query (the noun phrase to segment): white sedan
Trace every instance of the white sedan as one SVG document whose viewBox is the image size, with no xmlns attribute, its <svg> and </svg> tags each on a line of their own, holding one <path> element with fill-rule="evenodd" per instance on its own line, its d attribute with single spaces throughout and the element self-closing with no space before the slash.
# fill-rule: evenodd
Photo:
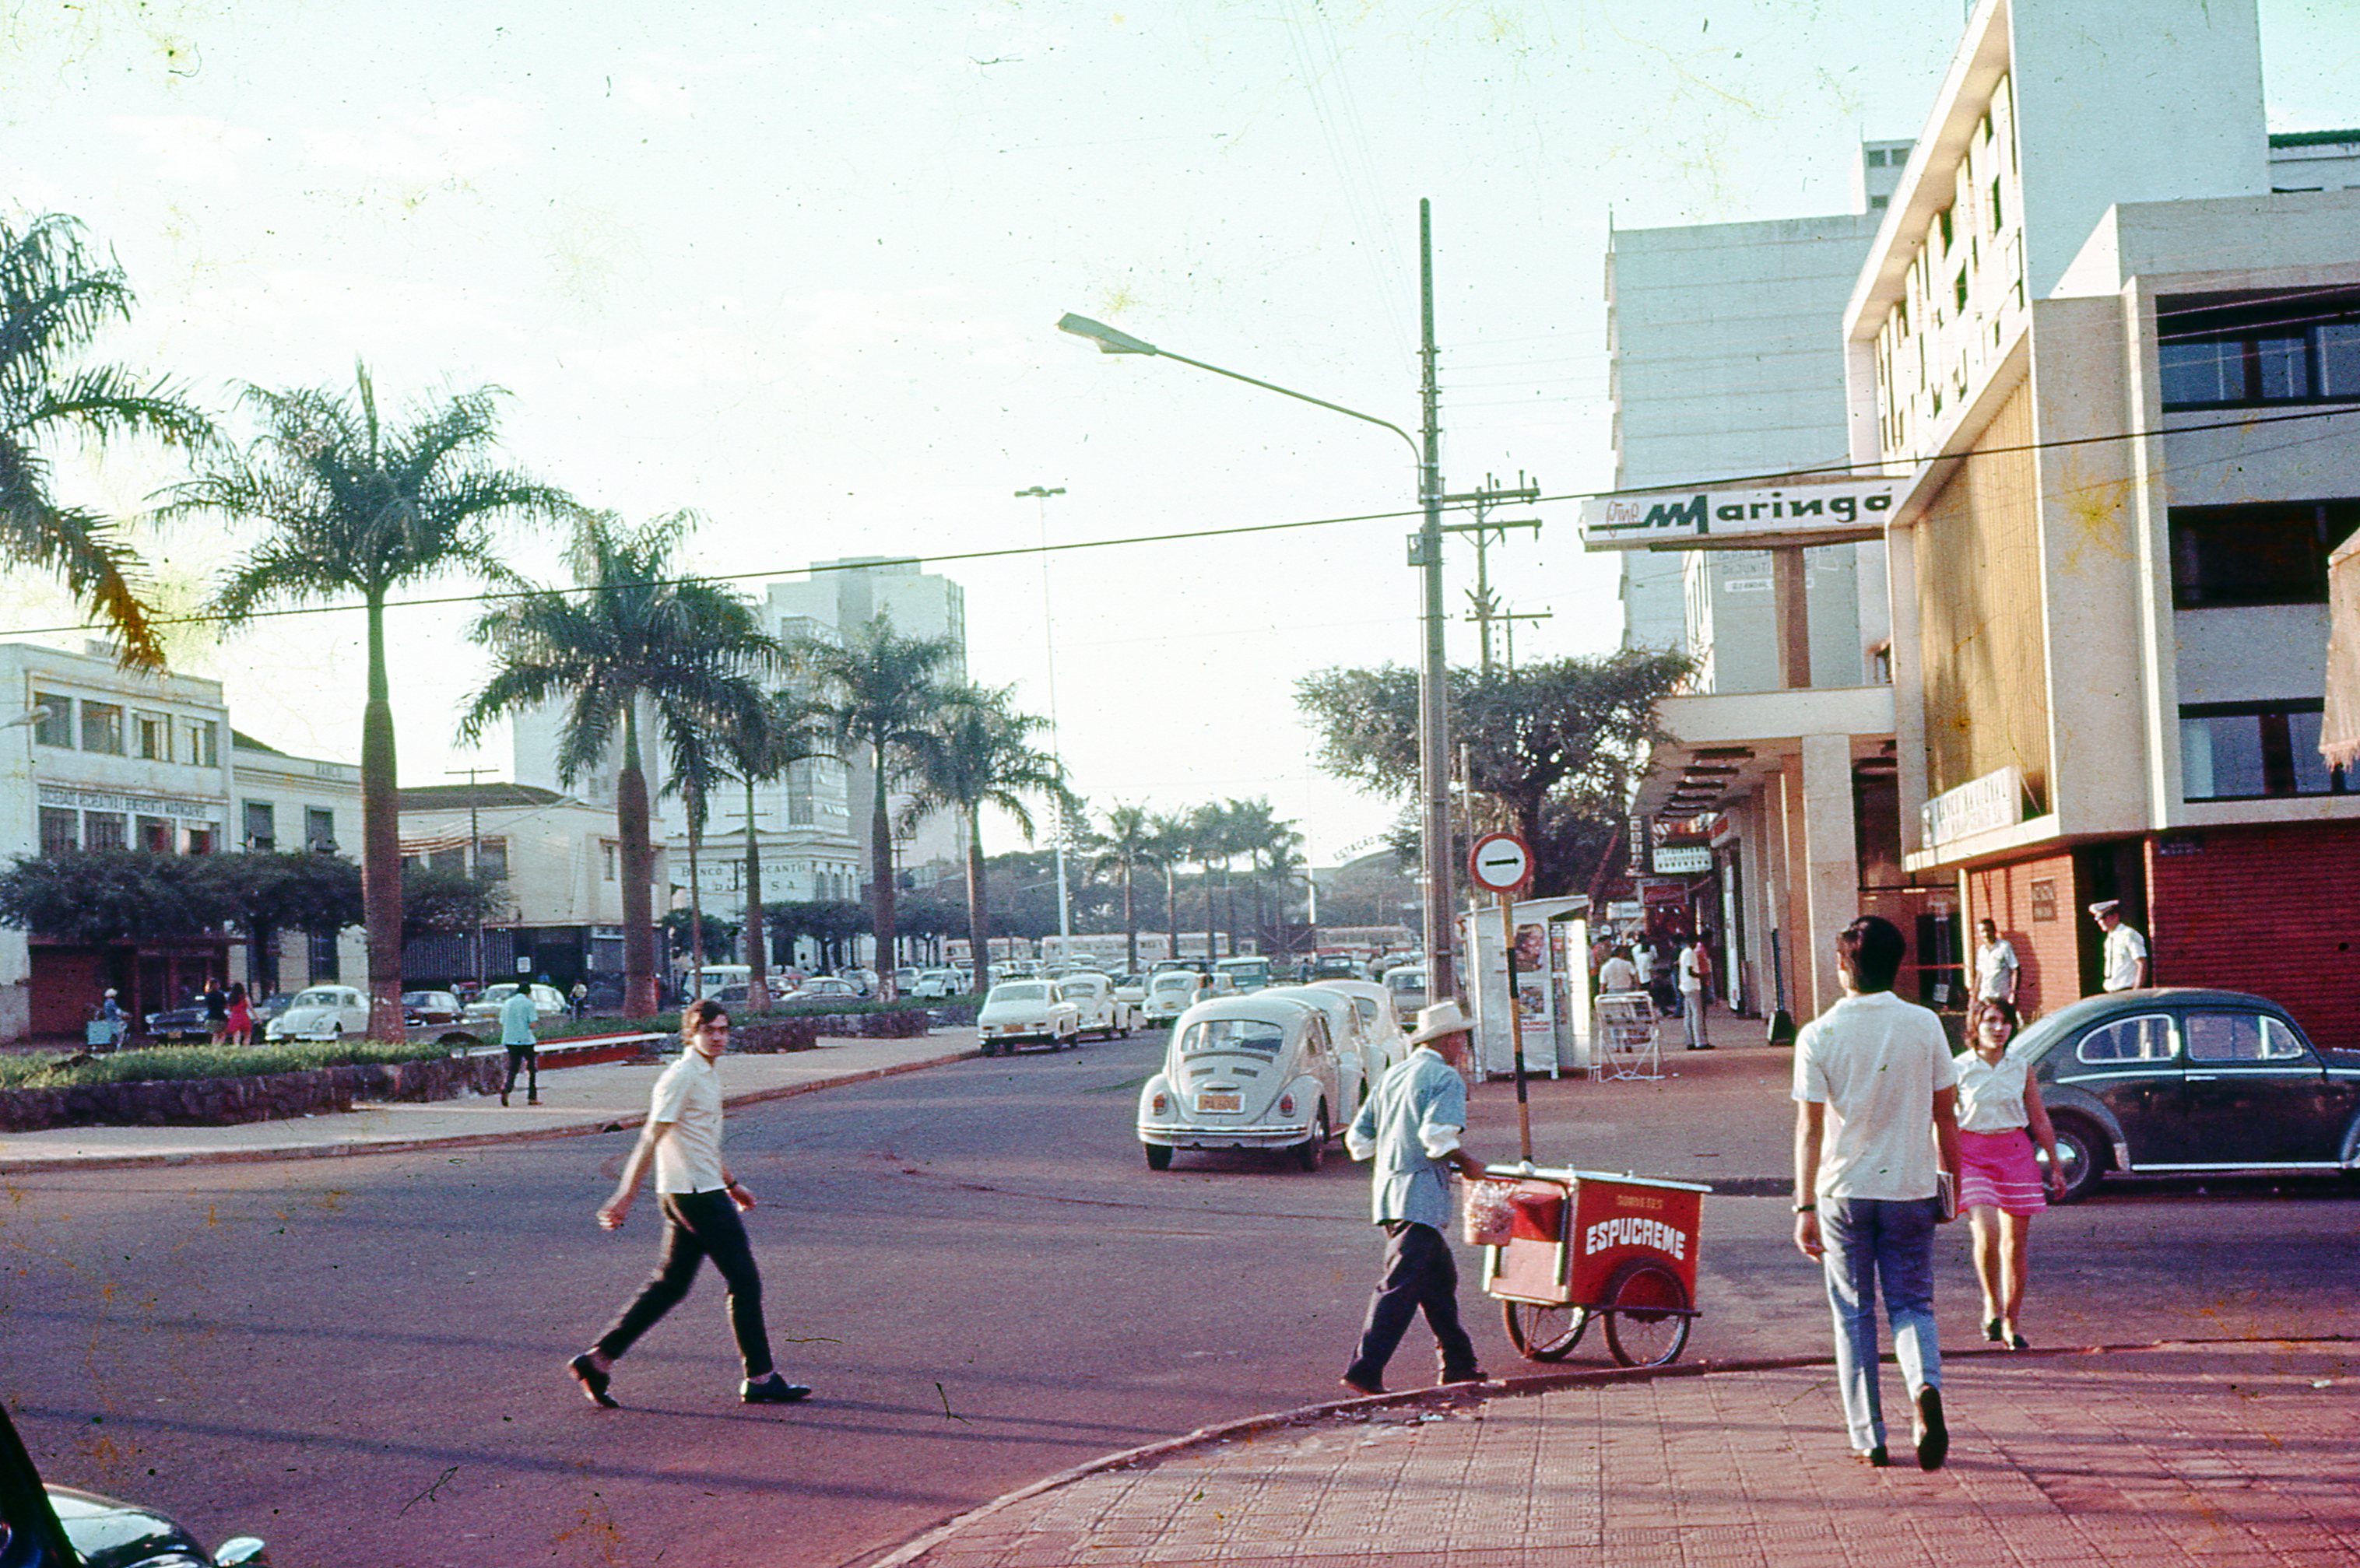
<svg viewBox="0 0 2360 1568">
<path fill-rule="evenodd" d="M 366 1037 L 369 1024 L 369 1000 L 355 987 L 343 985 L 311 986 L 296 996 L 289 1007 L 266 1027 L 265 1039 L 272 1043 L 302 1040 L 335 1041 L 346 1036 Z"/>
<path fill-rule="evenodd" d="M 503 1003 L 520 988 L 517 983 L 500 983 L 487 987 L 464 1008 L 464 1018 L 473 1022 L 497 1021 Z M 570 1010 L 565 997 L 553 986 L 533 983 L 529 989 L 535 1005 L 537 1019 L 562 1016 Z"/>
<path fill-rule="evenodd" d="M 993 986 L 978 1012 L 977 1020 L 981 1051 L 986 1055 L 1014 1052 L 1022 1042 L 1045 1043 L 1053 1050 L 1065 1049 L 1077 1042 L 1080 1027 L 1080 1009 L 1075 1002 L 1065 997 L 1059 984 L 1041 978 L 1003 982 Z"/>
</svg>

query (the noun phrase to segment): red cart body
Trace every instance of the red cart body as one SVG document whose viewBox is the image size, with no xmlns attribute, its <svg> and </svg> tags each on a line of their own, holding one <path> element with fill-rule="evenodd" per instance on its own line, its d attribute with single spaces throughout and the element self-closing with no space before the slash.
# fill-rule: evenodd
<svg viewBox="0 0 2360 1568">
<path fill-rule="evenodd" d="M 1603 1172 L 1537 1171 L 1490 1178 L 1507 1191 L 1513 1220 L 1505 1242 L 1489 1247 L 1483 1288 L 1494 1297 L 1549 1304 L 1594 1304 L 1601 1301 L 1616 1272 L 1636 1258 L 1652 1260 L 1673 1269 L 1690 1301 L 1695 1299 L 1701 1196 L 1709 1188 Z"/>
</svg>

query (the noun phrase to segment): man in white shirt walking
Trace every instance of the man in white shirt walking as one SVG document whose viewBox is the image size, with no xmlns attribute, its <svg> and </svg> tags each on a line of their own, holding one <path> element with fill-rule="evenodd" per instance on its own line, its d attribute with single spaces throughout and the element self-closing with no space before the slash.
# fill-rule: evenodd
<svg viewBox="0 0 2360 1568">
<path fill-rule="evenodd" d="M 703 1261 L 709 1257 L 727 1282 L 728 1316 L 745 1372 L 738 1396 L 745 1403 L 791 1403 L 809 1397 L 811 1388 L 787 1382 L 774 1368 L 761 1308 L 759 1277 L 739 1214 L 754 1206 L 754 1196 L 729 1174 L 721 1156 L 724 1103 L 716 1064 L 729 1044 L 730 1019 L 720 1004 L 708 998 L 692 1003 L 682 1014 L 683 1051 L 655 1083 L 650 1114 L 612 1197 L 597 1211 L 598 1225 L 610 1231 L 622 1226 L 650 1162 L 666 1220 L 662 1251 L 656 1273 L 590 1350 L 573 1358 L 568 1367 L 592 1403 L 611 1409 L 617 1403 L 608 1392 L 612 1367 L 638 1338 L 685 1296 Z"/>
<path fill-rule="evenodd" d="M 2104 934 L 2103 955 L 2103 989 L 2109 993 L 2147 987 L 2149 983 L 2148 949 L 2142 933 L 2121 920 L 2119 900 L 2108 899 L 2092 903 L 2087 909 Z"/>
<path fill-rule="evenodd" d="M 1979 942 L 1975 953 L 1976 999 L 1995 1000 L 2015 1004 L 2020 971 L 2019 960 L 2011 943 L 1999 935 L 1994 920 L 1987 916 L 1978 921 Z"/>
<path fill-rule="evenodd" d="M 1892 995 L 1907 945 L 1893 923 L 1871 915 L 1853 921 L 1838 938 L 1838 966 L 1845 996 L 1797 1036 L 1792 1096 L 1797 1104 L 1795 1162 L 1795 1245 L 1822 1265 L 1834 1323 L 1837 1377 L 1852 1449 L 1869 1465 L 1887 1464 L 1886 1434 L 1881 1409 L 1875 1298 L 1881 1283 L 1897 1360 L 1914 1405 L 1918 1460 L 1923 1470 L 1940 1467 L 1950 1443 L 1940 1399 L 1940 1363 L 1933 1306 L 1932 1238 L 1936 1225 L 1949 1218 L 1939 1194 L 1942 1177 L 1957 1183 L 1960 1150 L 1955 1114 L 1956 1072 L 1946 1035 L 1934 1013 Z"/>
</svg>

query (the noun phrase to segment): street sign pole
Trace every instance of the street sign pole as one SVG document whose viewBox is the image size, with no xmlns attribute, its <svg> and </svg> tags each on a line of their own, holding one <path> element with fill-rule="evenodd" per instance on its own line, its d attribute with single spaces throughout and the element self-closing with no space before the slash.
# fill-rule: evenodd
<svg viewBox="0 0 2360 1568">
<path fill-rule="evenodd" d="M 1513 833 L 1494 833 L 1478 839 L 1470 852 L 1470 877 L 1478 886 L 1495 893 L 1501 919 L 1506 985 L 1505 1018 L 1511 1034 L 1522 1160 L 1529 1166 L 1533 1154 L 1528 1094 L 1528 1081 L 1516 981 L 1514 905 L 1516 894 L 1531 883 L 1535 865 L 1529 845 Z"/>
<path fill-rule="evenodd" d="M 1514 894 L 1502 891 L 1496 896 L 1501 915 L 1508 1003 L 1506 1015 L 1513 1045 L 1513 1062 L 1521 1158 L 1528 1165 L 1534 1156 L 1528 1098 L 1527 1068 L 1521 1025 L 1521 1007 L 1518 995 L 1513 909 Z"/>
</svg>

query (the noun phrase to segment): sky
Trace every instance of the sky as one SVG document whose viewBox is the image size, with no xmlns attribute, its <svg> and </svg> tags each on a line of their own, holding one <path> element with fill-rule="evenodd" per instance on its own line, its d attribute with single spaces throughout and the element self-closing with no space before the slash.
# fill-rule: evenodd
<svg viewBox="0 0 2360 1568">
<path fill-rule="evenodd" d="M 1602 267 L 1609 229 L 1846 212 L 1858 141 L 1917 135 L 1962 23 L 1958 4 L 1849 0 L 1176 0 L 1132 8 L 1011 0 L 950 5 L 204 4 L 94 0 L 15 8 L 0 38 L 0 201 L 11 214 L 71 212 L 119 257 L 140 300 L 102 354 L 179 380 L 207 407 L 232 411 L 242 386 L 348 385 L 360 360 L 391 402 L 486 385 L 502 388 L 506 454 L 521 469 L 628 518 L 694 508 L 692 567 L 786 576 L 814 559 L 973 551 L 1400 510 L 1415 505 L 1410 454 L 1393 435 L 1165 360 L 1104 356 L 1053 325 L 1076 310 L 1188 355 L 1415 426 L 1419 198 L 1431 198 L 1447 487 L 1528 472 L 1553 494 L 1612 483 Z M 1396 808 L 1319 774 L 1292 684 L 1311 670 L 1415 659 L 1416 587 L 1396 517 L 1284 533 L 939 566 L 967 588 L 970 670 L 1040 713 L 1054 705 L 1076 787 L 1098 807 L 1266 794 L 1324 865 L 1371 847 Z M 358 615 L 341 612 L 179 641 L 176 664 L 224 681 L 237 727 L 290 751 L 355 758 L 363 679 Z M 1491 555 L 1493 581 L 1519 611 L 1518 659 L 1608 652 L 1620 634 L 1612 556 L 1583 557 L 1567 504 Z M 509 760 L 505 734 L 458 748 L 453 716 L 486 672 L 462 608 L 399 611 L 393 681 L 405 783 Z M 2343 0 L 2264 0 L 2261 23 L 2273 129 L 2360 125 L 2360 11 Z M 194 606 L 251 533 L 189 523 L 137 529 L 168 608 Z M 66 462 L 60 488 L 129 517 L 177 474 L 167 454 L 121 450 Z M 0 637 L 75 619 L 54 587 L 19 572 L 0 582 Z M 560 539 L 520 531 L 508 543 L 519 571 L 554 581 Z M 1474 572 L 1463 543 L 1448 561 L 1454 611 Z M 1453 623 L 1453 660 L 1473 662 L 1475 627 Z"/>
</svg>

